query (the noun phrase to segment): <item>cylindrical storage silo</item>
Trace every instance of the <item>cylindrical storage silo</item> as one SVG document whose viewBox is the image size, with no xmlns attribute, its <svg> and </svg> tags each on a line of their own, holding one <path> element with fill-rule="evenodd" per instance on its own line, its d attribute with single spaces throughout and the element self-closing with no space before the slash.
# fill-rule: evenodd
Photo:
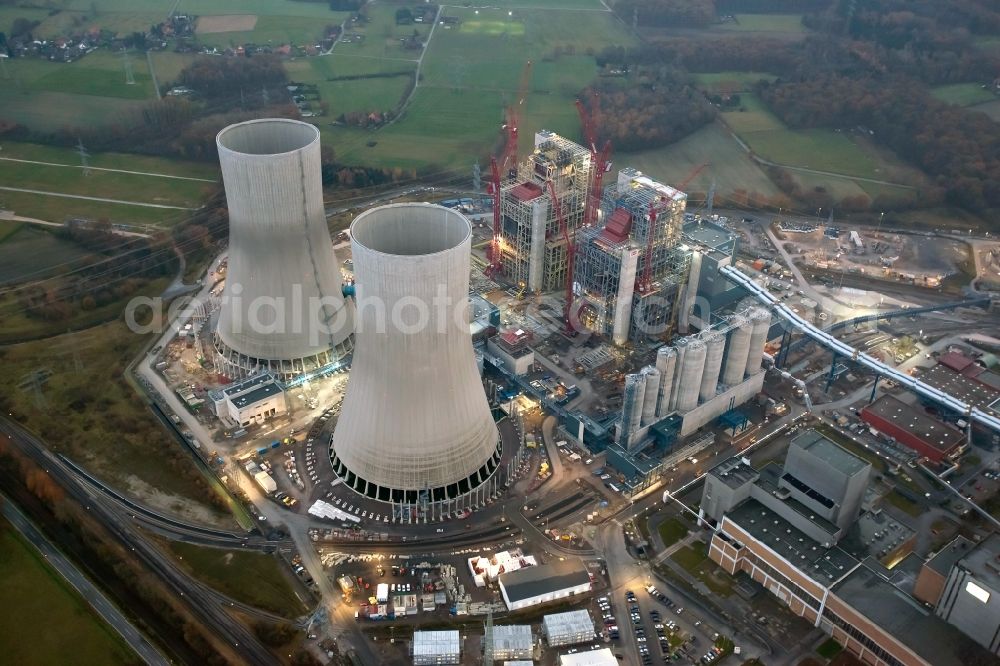
<svg viewBox="0 0 1000 666">
<path fill-rule="evenodd" d="M 645 377 L 639 373 L 626 375 L 623 394 L 622 411 L 622 426 L 619 443 L 626 449 L 634 438 L 641 425 L 641 417 L 645 391 Z"/>
<path fill-rule="evenodd" d="M 656 367 L 660 374 L 660 387 L 658 392 L 657 409 L 657 417 L 664 417 L 669 411 L 669 405 L 671 389 L 673 382 L 677 355 L 675 350 L 671 347 L 665 345 L 658 350 L 656 361 Z"/>
<path fill-rule="evenodd" d="M 655 421 L 656 417 L 656 409 L 660 391 L 661 376 L 659 371 L 653 366 L 648 366 L 642 369 L 642 373 L 645 379 L 643 404 L 642 413 L 642 425 L 648 425 Z"/>
<path fill-rule="evenodd" d="M 677 411 L 682 413 L 697 408 L 706 357 L 706 344 L 697 338 L 690 338 L 680 371 L 680 378 L 678 384 Z"/>
<path fill-rule="evenodd" d="M 718 331 L 708 331 L 702 334 L 702 340 L 706 345 L 706 355 L 699 397 L 700 402 L 705 402 L 715 397 L 718 384 L 725 347 L 726 337 Z"/>
<path fill-rule="evenodd" d="M 339 267 L 333 251 L 323 206 L 319 130 L 313 125 L 289 119 L 260 119 L 232 125 L 220 131 L 216 138 L 229 216 L 228 268 L 215 340 L 218 354 L 227 372 L 240 376 L 267 369 L 286 379 L 337 361 L 351 350 L 355 307 L 343 297 Z"/>
<path fill-rule="evenodd" d="M 748 376 L 760 372 L 762 357 L 767 340 L 771 317 L 770 312 L 762 308 L 756 308 L 750 312 L 749 318 L 753 327 L 749 345 L 749 351 L 745 371 Z"/>
<path fill-rule="evenodd" d="M 356 343 L 347 390 L 332 440 L 331 456 L 335 471 L 346 484 L 363 495 L 385 501 L 416 502 L 424 490 L 431 501 L 456 499 L 488 481 L 502 457 L 497 432 L 476 366 L 468 320 L 471 223 L 459 212 L 439 206 L 413 203 L 382 206 L 360 214 L 350 227 L 357 299 Z"/>
<path fill-rule="evenodd" d="M 674 348 L 676 352 L 675 370 L 672 382 L 670 398 L 668 409 L 669 412 L 676 411 L 681 376 L 685 356 L 691 339 L 687 337 L 683 337 L 674 340 Z"/>
<path fill-rule="evenodd" d="M 730 330 L 728 336 L 728 346 L 726 352 L 721 381 L 724 385 L 731 386 L 739 384 L 743 381 L 750 347 L 750 339 L 752 335 L 752 324 L 745 316 L 737 316 L 730 320 Z"/>
</svg>

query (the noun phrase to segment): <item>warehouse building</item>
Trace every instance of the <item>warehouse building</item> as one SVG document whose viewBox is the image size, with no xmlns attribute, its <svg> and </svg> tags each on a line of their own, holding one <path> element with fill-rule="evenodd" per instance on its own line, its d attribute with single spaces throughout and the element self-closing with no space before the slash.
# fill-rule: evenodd
<svg viewBox="0 0 1000 666">
<path fill-rule="evenodd" d="M 492 628 L 492 656 L 494 660 L 531 660 L 533 656 L 533 639 L 530 625 L 497 625 Z"/>
<path fill-rule="evenodd" d="M 286 413 L 288 408 L 286 394 L 282 385 L 270 374 L 265 372 L 253 376 L 224 388 L 210 392 L 209 397 L 213 402 L 216 414 L 222 421 L 235 427 L 246 427 Z"/>
<path fill-rule="evenodd" d="M 610 648 L 602 648 L 600 649 L 560 655 L 558 662 L 559 666 L 617 666 L 618 661 L 615 655 Z"/>
<path fill-rule="evenodd" d="M 890 395 L 886 395 L 861 410 L 860 417 L 873 428 L 915 451 L 921 456 L 937 462 L 960 455 L 965 449 L 966 437 L 962 432 L 938 420 Z"/>
<path fill-rule="evenodd" d="M 458 630 L 439 630 L 437 631 L 415 631 L 413 637 L 413 658 L 415 666 L 424 666 L 460 664 L 460 634 Z"/>
<path fill-rule="evenodd" d="M 542 626 L 543 634 L 550 647 L 555 647 L 576 644 L 593 640 L 595 636 L 595 626 L 588 610 L 577 610 L 568 612 L 544 615 Z"/>
<path fill-rule="evenodd" d="M 515 610 L 587 593 L 591 590 L 590 575 L 584 566 L 577 561 L 564 560 L 542 565 L 524 568 L 500 575 L 498 580 L 502 596 L 509 610 Z"/>
</svg>

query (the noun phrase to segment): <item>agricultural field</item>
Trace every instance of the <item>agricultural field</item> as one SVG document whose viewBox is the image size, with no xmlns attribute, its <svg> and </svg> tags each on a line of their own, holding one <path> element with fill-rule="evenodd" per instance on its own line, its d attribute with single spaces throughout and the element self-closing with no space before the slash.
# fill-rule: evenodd
<svg viewBox="0 0 1000 666">
<path fill-rule="evenodd" d="M 328 12 L 330 20 L 324 21 L 312 17 L 266 15 L 253 17 L 252 28 L 245 30 L 240 29 L 231 31 L 207 32 L 200 29 L 204 18 L 226 18 L 224 17 L 203 17 L 199 22 L 196 34 L 198 42 L 203 45 L 222 49 L 250 42 L 278 46 L 284 44 L 300 46 L 315 44 L 322 38 L 325 25 L 341 23 L 346 14 L 342 13 Z"/>
<path fill-rule="evenodd" d="M 931 91 L 932 95 L 942 101 L 964 107 L 985 103 L 997 100 L 997 96 L 983 85 L 976 83 L 962 83 L 933 87 Z"/>
<path fill-rule="evenodd" d="M 218 188 L 218 172 L 216 166 L 163 158 L 115 153 L 96 153 L 90 156 L 91 175 L 83 175 L 78 154 L 72 149 L 5 141 L 0 152 L 0 181 L 5 186 L 52 192 L 190 208 L 196 208 Z M 59 223 L 70 217 L 107 218 L 116 224 L 169 226 L 185 218 L 187 214 L 185 210 L 157 208 L 52 196 L 41 194 L 0 190 L 0 206 L 21 215 Z M 134 174 L 99 170 L 103 168 L 142 172 Z M 49 164 L 33 164 L 14 160 L 30 160 Z"/>
<path fill-rule="evenodd" d="M 315 84 L 322 100 L 329 106 L 324 122 L 328 122 L 342 114 L 352 112 L 388 111 L 397 107 L 412 79 L 412 73 L 416 68 L 415 62 L 363 58 L 336 54 L 327 57 L 299 59 L 286 63 L 285 68 L 291 81 Z M 390 77 L 330 81 L 330 77 L 359 76 L 380 73 L 400 73 Z"/>
<path fill-rule="evenodd" d="M 76 591 L 48 565 L 35 548 L 26 541 L 4 519 L 0 521 L 0 604 L 14 615 L 0 625 L 0 647 L 6 663 L 22 666 L 40 666 L 67 662 L 67 655 L 72 655 L 72 663 L 82 666 L 98 666 L 141 663 L 113 629 L 103 622 Z"/>
<path fill-rule="evenodd" d="M 690 182 L 686 189 L 690 193 L 706 193 L 714 178 L 716 183 L 717 201 L 722 201 L 731 191 L 742 190 L 770 197 L 781 193 L 761 167 L 753 161 L 721 124 L 713 123 L 671 145 L 646 151 L 614 155 L 616 164 L 633 166 L 653 177 L 668 183 L 679 183 L 701 164 L 708 162 L 709 166 Z"/>
<path fill-rule="evenodd" d="M 722 30 L 747 33 L 766 33 L 803 34 L 809 31 L 802 23 L 802 14 L 735 14 L 732 21 L 726 21 L 716 26 Z"/>
<path fill-rule="evenodd" d="M 726 124 L 735 132 L 742 137 L 746 134 L 756 132 L 784 130 L 785 126 L 763 103 L 756 95 L 745 93 L 740 95 L 740 106 L 738 110 L 731 110 L 722 113 L 722 117 Z"/>
<path fill-rule="evenodd" d="M 176 13 L 182 14 L 187 13 L 201 16 L 217 14 L 246 14 L 288 16 L 324 17 L 331 15 L 327 2 L 308 2 L 296 0 L 181 0 L 167 4 L 160 0 L 53 0 L 53 5 L 60 5 L 67 10 L 90 12 L 95 7 L 99 15 L 104 13 L 145 12 L 157 14 L 164 19 L 171 8 Z"/>
<path fill-rule="evenodd" d="M 164 93 L 169 89 L 169 85 L 176 82 L 182 70 L 190 65 L 202 56 L 192 53 L 176 53 L 169 51 L 156 51 L 150 53 L 157 81 Z"/>
<path fill-rule="evenodd" d="M 224 594 L 237 600 L 291 619 L 302 615 L 307 609 L 296 595 L 282 566 L 275 556 L 249 551 L 234 551 L 169 541 L 168 548 L 180 558 L 182 566 L 198 579 Z"/>
</svg>

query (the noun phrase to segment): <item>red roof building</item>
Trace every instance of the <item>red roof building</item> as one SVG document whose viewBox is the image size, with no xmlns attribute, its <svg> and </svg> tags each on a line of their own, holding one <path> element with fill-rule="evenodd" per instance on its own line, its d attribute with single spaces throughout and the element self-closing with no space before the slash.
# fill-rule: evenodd
<svg viewBox="0 0 1000 666">
<path fill-rule="evenodd" d="M 960 431 L 891 396 L 886 395 L 861 410 L 860 417 L 873 428 L 915 451 L 920 455 L 936 462 L 940 462 L 946 458 L 955 456 L 963 450 L 966 436 Z"/>
</svg>

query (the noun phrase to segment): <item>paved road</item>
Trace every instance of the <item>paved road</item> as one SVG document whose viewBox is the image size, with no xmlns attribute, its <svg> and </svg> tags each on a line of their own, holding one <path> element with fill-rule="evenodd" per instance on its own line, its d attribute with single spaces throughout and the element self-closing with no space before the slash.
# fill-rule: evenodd
<svg viewBox="0 0 1000 666">
<path fill-rule="evenodd" d="M 81 571 L 65 557 L 11 501 L 7 500 L 2 503 L 2 513 L 42 555 L 51 567 L 59 573 L 115 631 L 119 633 L 125 641 L 143 660 L 147 665 L 166 665 L 170 663 L 149 641 L 93 583 L 83 575 Z"/>
<path fill-rule="evenodd" d="M 43 220 L 36 218 L 20 216 L 8 211 L 0 211 L 0 219 L 51 227 L 62 228 L 66 226 L 65 224 Z M 152 234 L 128 231 L 112 228 L 111 233 L 121 236 L 128 237 L 150 238 Z"/>
</svg>

